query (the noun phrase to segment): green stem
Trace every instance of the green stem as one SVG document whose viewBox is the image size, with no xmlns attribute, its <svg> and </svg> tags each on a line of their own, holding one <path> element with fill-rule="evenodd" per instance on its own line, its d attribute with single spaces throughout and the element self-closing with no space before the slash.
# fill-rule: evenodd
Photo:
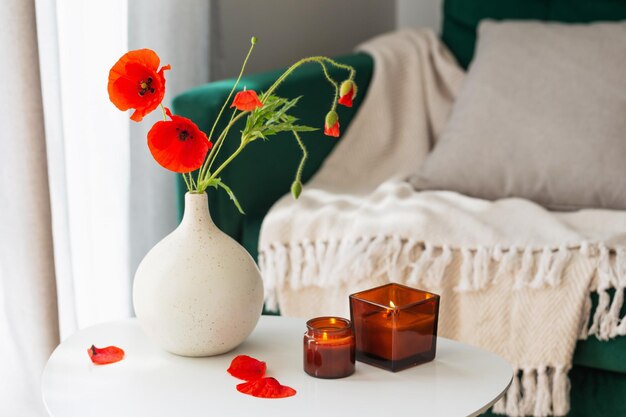
<svg viewBox="0 0 626 417">
<path fill-rule="evenodd" d="M 248 60 L 254 48 L 255 43 L 253 41 L 245 58 L 239 74 L 229 94 L 216 118 L 208 136 L 209 140 L 211 140 L 215 129 L 223 113 L 239 83 L 243 74 Z M 215 146 L 209 154 L 207 158 L 203 164 L 203 168 L 213 156 L 215 154 L 214 150 L 217 148 Z M 201 173 L 202 172 L 207 170 L 201 169 Z"/>
<path fill-rule="evenodd" d="M 230 121 L 215 142 L 213 147 L 200 169 L 196 187 L 198 192 L 202 192 L 211 182 L 215 180 L 222 171 L 239 155 L 249 142 L 244 135 L 241 139 L 239 147 L 211 174 L 210 170 L 218 155 L 230 129 L 238 120 L 250 112 L 242 112 L 235 116 L 236 110 L 232 115 Z M 260 100 L 263 104 L 285 80 L 292 72 L 302 65 L 311 62 L 316 62 L 321 66 L 327 80 L 333 85 L 335 92 L 333 101 L 332 110 L 336 110 L 337 102 L 339 95 L 339 88 L 338 84 L 331 76 L 326 65 L 328 63 L 338 68 L 350 71 L 349 79 L 353 79 L 356 71 L 351 67 L 347 65 L 341 64 L 329 58 L 322 56 L 315 56 L 301 59 L 286 69 L 276 81 L 272 84 L 268 90 L 261 94 Z M 219 120 L 231 98 L 240 80 L 249 57 L 252 51 L 254 42 L 245 59 L 240 73 L 229 95 L 221 109 L 210 131 L 209 138 L 211 138 Z M 300 137 L 296 131 L 292 131 L 303 153 L 296 175 L 296 180 L 300 182 L 305 163 L 308 157 L 308 153 Z"/>
<path fill-rule="evenodd" d="M 217 177 L 222 170 L 233 160 L 237 157 L 240 152 L 244 149 L 248 142 L 244 139 L 242 138 L 241 142 L 239 146 L 229 157 L 229 158 L 224 161 L 210 176 L 205 182 L 209 182 Z"/>
<path fill-rule="evenodd" d="M 330 75 L 327 69 L 325 64 L 323 62 L 319 62 L 328 81 L 333 85 L 335 92 L 333 103 L 331 107 L 331 111 L 335 111 L 337 106 L 337 101 L 339 97 L 339 87 L 338 85 Z"/>
<path fill-rule="evenodd" d="M 291 65 L 288 69 L 284 71 L 282 75 L 273 83 L 267 91 L 262 94 L 260 101 L 262 102 L 273 93 L 280 84 L 296 69 L 300 66 L 306 63 L 311 62 L 320 62 L 322 58 L 321 56 L 310 57 L 304 58 Z"/>
<path fill-rule="evenodd" d="M 267 91 L 262 94 L 260 101 L 262 102 L 273 93 L 284 80 L 296 69 L 302 65 L 306 63 L 312 62 L 316 62 L 324 68 L 323 63 L 325 61 L 338 68 L 344 69 L 350 72 L 349 78 L 352 79 L 355 74 L 355 70 L 351 67 L 347 65 L 341 64 L 327 57 L 323 56 L 315 56 L 311 57 L 304 58 L 291 65 L 272 85 Z M 332 79 L 329 75 L 327 78 Z"/>
<path fill-rule="evenodd" d="M 229 131 L 233 124 L 233 119 L 235 118 L 235 114 L 237 114 L 237 109 L 235 109 L 230 117 L 228 124 L 220 136 L 215 143 L 215 148 L 218 148 L 215 152 L 215 157 L 220 153 L 220 149 L 225 141 Z M 215 162 L 215 158 L 209 161 L 209 165 L 207 167 L 207 171 L 211 171 L 211 167 L 213 166 L 213 162 Z"/>
<path fill-rule="evenodd" d="M 181 174 L 184 180 L 187 187 L 187 189 L 190 193 L 192 190 L 192 189 L 189 183 L 185 174 L 183 173 Z"/>
<path fill-rule="evenodd" d="M 292 131 L 293 134 L 298 144 L 302 151 L 303 155 L 297 170 L 295 179 L 296 181 L 301 183 L 301 178 L 305 163 L 308 157 L 308 152 L 299 135 L 296 131 Z"/>
<path fill-rule="evenodd" d="M 212 150 L 213 156 L 209 155 L 209 156 L 201 168 L 200 173 L 198 178 L 198 182 L 201 187 L 200 191 L 205 190 L 208 186 L 209 178 L 206 178 L 210 168 L 217 157 L 222 144 L 225 139 L 228 132 L 233 125 L 241 118 L 250 112 L 246 111 L 240 113 L 232 119 L 222 132 L 213 146 Z M 213 152 L 215 148 L 217 148 L 217 152 Z"/>
<path fill-rule="evenodd" d="M 336 67 L 346 70 L 350 71 L 349 79 L 353 79 L 356 73 L 355 69 L 352 67 L 348 65 L 342 64 L 330 58 L 324 56 L 322 58 Z"/>
</svg>

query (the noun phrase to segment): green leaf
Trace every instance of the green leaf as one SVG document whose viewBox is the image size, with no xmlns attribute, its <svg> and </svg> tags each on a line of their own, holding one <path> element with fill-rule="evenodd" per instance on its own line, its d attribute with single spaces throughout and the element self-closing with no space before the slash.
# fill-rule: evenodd
<svg viewBox="0 0 626 417">
<path fill-rule="evenodd" d="M 224 189 L 227 193 L 229 197 L 233 202 L 236 207 L 241 214 L 245 215 L 245 213 L 242 208 L 236 197 L 230 188 L 219 179 L 216 179 L 216 187 L 218 186 Z"/>
<path fill-rule="evenodd" d="M 315 131 L 319 130 L 319 128 L 309 127 L 311 126 L 299 125 L 291 125 L 291 129 L 289 130 L 300 132 L 306 132 Z"/>
<path fill-rule="evenodd" d="M 317 128 L 301 125 L 295 125 L 298 119 L 285 113 L 296 106 L 301 97 L 297 97 L 290 100 L 272 95 L 266 99 L 262 108 L 258 108 L 252 111 L 247 120 L 245 129 L 242 134 L 246 141 L 250 142 L 260 138 L 268 141 L 268 137 L 279 133 L 288 131 L 305 132 L 318 130 Z"/>
</svg>

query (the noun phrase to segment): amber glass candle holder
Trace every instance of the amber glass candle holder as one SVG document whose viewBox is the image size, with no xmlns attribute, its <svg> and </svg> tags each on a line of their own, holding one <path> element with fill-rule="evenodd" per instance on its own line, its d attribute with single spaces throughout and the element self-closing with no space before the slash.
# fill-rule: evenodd
<svg viewBox="0 0 626 417">
<path fill-rule="evenodd" d="M 350 308 L 356 343 L 356 360 L 394 372 L 433 360 L 436 353 L 438 314 L 440 297 L 438 295 L 401 285 L 392 283 L 350 295 Z"/>
<path fill-rule="evenodd" d="M 307 321 L 307 331 L 304 336 L 304 369 L 307 374 L 319 378 L 341 378 L 351 375 L 355 370 L 355 341 L 352 328 L 349 320 L 337 317 L 319 317 Z"/>
</svg>

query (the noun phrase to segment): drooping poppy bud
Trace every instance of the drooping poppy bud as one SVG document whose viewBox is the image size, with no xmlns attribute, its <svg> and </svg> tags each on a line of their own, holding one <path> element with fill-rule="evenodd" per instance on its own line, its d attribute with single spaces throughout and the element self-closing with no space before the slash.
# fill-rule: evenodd
<svg viewBox="0 0 626 417">
<path fill-rule="evenodd" d="M 256 92 L 253 90 L 245 90 L 237 93 L 230 107 L 232 108 L 234 107 L 241 111 L 251 111 L 257 108 L 263 107 L 263 103 L 259 99 Z"/>
<path fill-rule="evenodd" d="M 290 387 L 282 385 L 274 378 L 269 377 L 259 379 L 243 383 L 237 385 L 237 390 L 242 393 L 261 398 L 283 398 L 292 396 L 296 394 L 296 390 Z"/>
<path fill-rule="evenodd" d="M 170 109 L 165 109 L 167 115 L 172 120 L 164 121 L 160 121 L 154 124 L 148 133 L 148 146 L 154 159 L 162 166 L 169 170 L 180 173 L 186 173 L 191 172 L 201 167 L 208 151 L 212 148 L 213 144 L 194 122 L 187 118 L 170 114 Z"/>
<path fill-rule="evenodd" d="M 339 137 L 340 133 L 339 127 L 340 129 L 339 119 L 338 115 L 336 111 L 329 111 L 325 118 L 324 133 L 326 136 Z"/>
<path fill-rule="evenodd" d="M 247 381 L 255 380 L 263 377 L 266 370 L 266 363 L 246 355 L 237 355 L 232 361 L 230 366 L 226 372 L 230 373 L 233 377 Z"/>
<path fill-rule="evenodd" d="M 113 363 L 120 361 L 124 358 L 124 350 L 115 346 L 111 346 L 103 348 L 96 348 L 93 344 L 88 350 L 89 356 L 94 364 L 99 365 L 103 365 Z"/>
<path fill-rule="evenodd" d="M 348 107 L 352 107 L 353 100 L 356 96 L 357 92 L 357 88 L 355 83 L 351 80 L 345 80 L 340 87 L 340 97 L 337 103 Z"/>
<path fill-rule="evenodd" d="M 298 199 L 302 191 L 302 183 L 298 180 L 297 180 L 293 182 L 291 186 L 291 192 L 294 199 Z"/>
<path fill-rule="evenodd" d="M 163 99 L 165 92 L 165 82 L 164 71 L 171 69 L 168 64 L 159 69 L 160 59 L 156 53 L 148 48 L 126 52 L 109 71 L 108 92 L 111 102 L 119 109 L 123 111 L 130 109 L 136 109 L 130 118 L 138 123 L 147 114 L 156 109 Z"/>
</svg>

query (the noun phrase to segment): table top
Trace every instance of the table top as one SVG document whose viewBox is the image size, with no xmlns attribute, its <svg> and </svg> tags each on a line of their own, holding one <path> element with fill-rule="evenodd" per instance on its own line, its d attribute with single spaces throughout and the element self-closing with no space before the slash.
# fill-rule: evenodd
<svg viewBox="0 0 626 417">
<path fill-rule="evenodd" d="M 306 329 L 305 320 L 291 318 L 263 316 L 253 333 L 239 348 L 226 354 L 205 358 L 186 358 L 167 353 L 150 342 L 135 319 L 99 324 L 78 332 L 59 345 L 50 358 L 44 371 L 42 383 L 43 399 L 51 417 L 102 417 L 243 416 L 349 416 L 416 415 L 434 417 L 474 416 L 491 406 L 508 387 L 512 378 L 512 367 L 498 356 L 484 350 L 438 337 L 436 360 L 396 373 L 390 372 L 359 362 L 353 375 L 344 379 L 327 380 L 310 377 L 303 370 L 303 335 Z M 231 361 L 237 354 L 246 354 L 267 362 L 267 374 L 298 391 L 295 396 L 282 399 L 261 399 L 239 393 L 234 386 L 241 382 L 225 372 Z M 86 350 L 93 344 L 99 347 L 117 345 L 126 351 L 125 359 L 115 364 L 96 366 L 91 363 Z"/>
</svg>

